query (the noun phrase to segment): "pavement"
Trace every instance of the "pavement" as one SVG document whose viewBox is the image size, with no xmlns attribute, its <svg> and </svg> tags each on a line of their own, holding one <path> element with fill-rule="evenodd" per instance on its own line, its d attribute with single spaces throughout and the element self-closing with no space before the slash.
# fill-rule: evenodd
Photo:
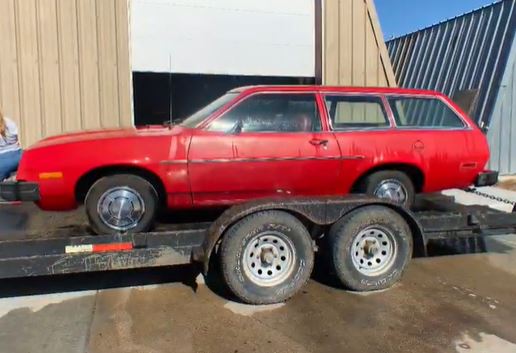
<svg viewBox="0 0 516 353">
<path fill-rule="evenodd" d="M 342 289 L 320 261 L 312 278 L 306 287 L 287 303 L 267 306 L 251 306 L 235 303 L 215 275 L 205 279 L 189 266 L 170 268 L 7 280 L 0 281 L 0 353 L 122 352 L 126 353 L 195 352 L 434 352 L 502 353 L 516 352 L 516 235 L 506 235 L 486 239 L 453 241 L 434 244 L 431 257 L 413 259 L 401 282 L 388 290 L 365 294 L 353 293 Z M 51 229 L 63 232 L 86 226 L 81 213 L 64 215 L 39 213 L 32 209 L 24 219 L 24 209 L 0 206 L 0 233 L 15 237 L 22 236 L 24 228 L 47 231 Z M 453 191 L 453 195 L 463 202 L 485 202 L 496 207 L 504 206 L 468 193 Z M 516 193 L 502 192 L 505 197 L 514 197 Z"/>
</svg>

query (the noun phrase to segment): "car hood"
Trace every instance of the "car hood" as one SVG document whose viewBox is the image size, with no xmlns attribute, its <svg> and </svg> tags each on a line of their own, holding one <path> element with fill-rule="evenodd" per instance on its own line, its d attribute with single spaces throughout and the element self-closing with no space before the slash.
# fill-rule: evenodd
<svg viewBox="0 0 516 353">
<path fill-rule="evenodd" d="M 120 139 L 140 137 L 153 137 L 161 135 L 176 135 L 181 133 L 185 129 L 179 126 L 168 126 L 157 126 L 136 127 L 117 129 L 108 129 L 87 131 L 64 134 L 46 138 L 31 146 L 29 149 L 34 149 L 51 146 L 75 143 L 111 139 Z"/>
</svg>

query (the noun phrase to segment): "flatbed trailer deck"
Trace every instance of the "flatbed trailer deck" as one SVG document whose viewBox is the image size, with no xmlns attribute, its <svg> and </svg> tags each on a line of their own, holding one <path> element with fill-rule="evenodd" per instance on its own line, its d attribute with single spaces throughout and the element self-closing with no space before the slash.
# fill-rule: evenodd
<svg viewBox="0 0 516 353">
<path fill-rule="evenodd" d="M 221 238 L 237 223 L 254 215 L 269 212 L 285 211 L 299 218 L 312 235 L 314 251 L 319 247 L 318 240 L 329 232 L 330 227 L 348 214 L 367 206 L 374 212 L 374 207 L 392 208 L 406 219 L 412 230 L 414 251 L 426 256 L 428 242 L 435 239 L 447 239 L 490 236 L 494 235 L 516 233 L 516 209 L 511 213 L 502 212 L 483 206 L 463 206 L 442 198 L 433 198 L 423 199 L 418 209 L 411 212 L 395 207 L 390 204 L 366 197 L 349 197 L 342 200 L 323 198 L 301 199 L 277 199 L 256 201 L 234 207 L 226 211 L 212 223 L 197 223 L 192 225 L 170 226 L 163 230 L 147 233 L 107 235 L 96 236 L 90 235 L 78 235 L 41 239 L 11 240 L 0 240 L 0 279 L 7 278 L 42 276 L 87 272 L 116 270 L 201 263 L 207 272 L 210 258 Z M 248 300 L 239 296 L 244 301 L 255 303 L 259 300 Z M 274 302 L 272 298 L 264 302 Z"/>
</svg>

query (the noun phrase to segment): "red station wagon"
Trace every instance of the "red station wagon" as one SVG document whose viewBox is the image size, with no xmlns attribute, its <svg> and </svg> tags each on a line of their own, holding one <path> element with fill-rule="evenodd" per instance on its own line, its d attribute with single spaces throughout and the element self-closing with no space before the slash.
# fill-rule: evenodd
<svg viewBox="0 0 516 353">
<path fill-rule="evenodd" d="M 83 202 L 92 227 L 96 233 L 139 232 L 150 229 L 160 208 L 183 209 L 231 205 L 251 199 L 275 196 L 344 195 L 351 193 L 369 193 L 410 207 L 416 193 L 494 184 L 497 178 L 497 172 L 484 171 L 489 155 L 488 145 L 484 135 L 459 107 L 442 94 L 430 91 L 383 88 L 353 88 L 310 86 L 254 86 L 232 90 L 177 125 L 84 132 L 48 138 L 26 150 L 20 165 L 16 183 L 0 184 L 0 195 L 6 199 L 35 201 L 44 210 L 71 211 Z"/>
</svg>

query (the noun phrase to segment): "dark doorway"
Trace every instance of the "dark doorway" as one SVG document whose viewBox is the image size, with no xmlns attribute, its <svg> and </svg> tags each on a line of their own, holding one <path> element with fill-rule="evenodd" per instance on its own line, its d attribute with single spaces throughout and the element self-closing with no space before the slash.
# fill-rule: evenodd
<svg viewBox="0 0 516 353">
<path fill-rule="evenodd" d="M 233 88 L 250 85 L 306 85 L 314 84 L 315 80 L 313 77 L 287 77 L 253 76 L 217 75 L 195 74 L 177 74 L 133 72 L 135 125 L 161 124 L 169 120 L 171 113 L 174 121 L 179 121 L 184 119 L 212 101 Z"/>
</svg>

